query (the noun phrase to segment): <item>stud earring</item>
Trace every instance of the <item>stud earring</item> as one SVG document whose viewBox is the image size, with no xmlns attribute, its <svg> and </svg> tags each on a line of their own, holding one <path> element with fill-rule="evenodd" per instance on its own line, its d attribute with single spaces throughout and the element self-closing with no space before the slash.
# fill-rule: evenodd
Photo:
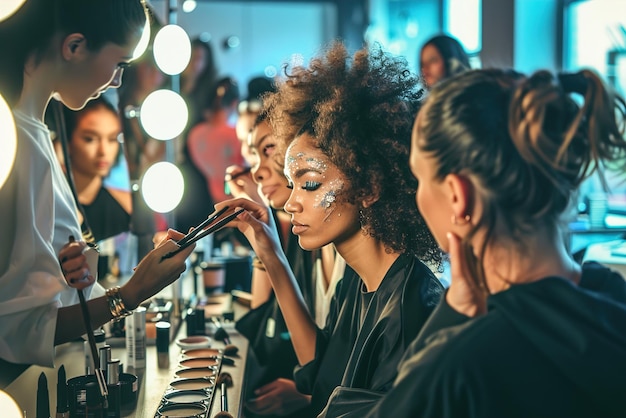
<svg viewBox="0 0 626 418">
<path fill-rule="evenodd" d="M 452 224 L 457 225 L 464 225 L 468 224 L 471 220 L 471 216 L 469 215 L 464 215 L 461 219 L 461 221 L 460 222 L 456 215 L 453 214 L 451 218 L 451 220 Z"/>
</svg>

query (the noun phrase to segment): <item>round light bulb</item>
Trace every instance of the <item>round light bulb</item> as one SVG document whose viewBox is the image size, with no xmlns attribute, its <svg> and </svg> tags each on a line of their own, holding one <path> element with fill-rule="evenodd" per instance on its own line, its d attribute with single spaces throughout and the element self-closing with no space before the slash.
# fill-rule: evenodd
<svg viewBox="0 0 626 418">
<path fill-rule="evenodd" d="M 23 418 L 22 412 L 17 404 L 6 392 L 0 391 L 0 410 L 2 410 L 2 416 L 9 418 Z"/>
<path fill-rule="evenodd" d="M 190 13 L 195 10 L 195 9 L 197 6 L 197 2 L 194 0 L 185 0 L 182 5 L 182 8 L 185 13 Z"/>
<path fill-rule="evenodd" d="M 148 95 L 142 104 L 140 111 L 140 122 L 145 130 L 151 137 L 161 140 L 168 140 L 176 137 L 182 133 L 188 121 L 188 109 L 183 98 L 172 90 L 162 89 L 155 91 Z"/>
<path fill-rule="evenodd" d="M 155 37 L 153 48 L 155 61 L 159 68 L 165 73 L 169 75 L 173 75 L 180 74 L 187 66 L 190 60 L 191 54 L 191 43 L 189 37 L 183 28 L 177 25 L 171 24 L 165 26 L 159 30 Z"/>
<path fill-rule="evenodd" d="M 0 94 L 0 150 L 3 150 L 0 153 L 0 188 L 4 184 L 12 169 L 15 160 L 17 144 L 16 137 L 16 129 L 14 120 L 10 108 L 4 99 Z"/>
<path fill-rule="evenodd" d="M 16 12 L 23 4 L 26 0 L 2 0 L 0 3 L 0 21 L 5 20 Z"/>
<path fill-rule="evenodd" d="M 184 180 L 181 172 L 174 164 L 167 162 L 158 162 L 149 167 L 143 176 L 141 186 L 142 195 L 149 208 L 156 212 L 165 213 L 172 211 L 181 201 L 184 191 Z"/>
</svg>

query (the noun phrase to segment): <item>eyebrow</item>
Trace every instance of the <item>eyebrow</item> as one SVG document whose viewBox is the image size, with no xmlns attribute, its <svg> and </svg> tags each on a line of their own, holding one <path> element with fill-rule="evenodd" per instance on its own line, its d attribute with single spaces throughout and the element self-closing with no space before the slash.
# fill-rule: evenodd
<svg viewBox="0 0 626 418">
<path fill-rule="evenodd" d="M 319 174 L 323 174 L 322 173 L 321 171 L 314 168 L 300 168 L 302 169 L 298 169 L 294 174 L 294 178 L 297 179 L 299 179 L 300 178 L 306 174 L 311 172 Z"/>
<path fill-rule="evenodd" d="M 250 145 L 249 143 L 249 147 L 253 148 L 258 149 L 262 144 L 271 134 L 272 133 L 267 133 L 267 134 L 263 136 L 255 142 L 252 142 Z"/>
</svg>

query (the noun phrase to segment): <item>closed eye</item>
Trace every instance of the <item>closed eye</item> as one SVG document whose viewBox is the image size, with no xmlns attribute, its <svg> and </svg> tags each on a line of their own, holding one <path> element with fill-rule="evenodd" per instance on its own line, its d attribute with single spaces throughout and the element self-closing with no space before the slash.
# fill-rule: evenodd
<svg viewBox="0 0 626 418">
<path fill-rule="evenodd" d="M 306 181 L 304 186 L 303 187 L 304 190 L 311 191 L 317 190 L 321 185 L 321 183 L 320 182 L 312 181 Z"/>
</svg>

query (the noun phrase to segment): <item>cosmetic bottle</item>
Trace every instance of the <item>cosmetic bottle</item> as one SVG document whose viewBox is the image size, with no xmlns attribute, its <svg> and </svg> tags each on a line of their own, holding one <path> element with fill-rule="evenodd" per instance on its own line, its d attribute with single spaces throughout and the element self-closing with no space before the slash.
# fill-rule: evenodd
<svg viewBox="0 0 626 418">
<path fill-rule="evenodd" d="M 121 418 L 121 384 L 119 380 L 119 367 L 120 363 L 119 359 L 112 359 L 107 365 L 107 378 L 108 400 L 108 404 L 105 417 L 110 418 Z"/>
<path fill-rule="evenodd" d="M 170 364 L 169 354 L 170 332 L 170 322 L 161 321 L 156 324 L 156 342 L 157 356 L 158 368 L 163 369 L 169 368 Z"/>
<path fill-rule="evenodd" d="M 98 354 L 99 356 L 99 366 L 100 370 L 102 370 L 105 379 L 107 379 L 107 370 L 108 364 L 111 360 L 111 346 L 107 344 L 106 343 L 103 347 L 99 348 Z"/>
<path fill-rule="evenodd" d="M 94 374 L 96 366 L 92 357 L 91 349 L 88 340 L 85 340 L 84 344 L 85 362 L 85 374 Z M 105 331 L 101 328 L 94 330 L 93 332 L 96 344 L 96 347 L 98 351 L 106 345 L 105 336 Z"/>
<path fill-rule="evenodd" d="M 126 340 L 127 362 L 127 366 L 137 369 L 143 369 L 146 365 L 146 307 L 138 307 L 133 313 L 133 314 L 125 318 L 126 326 Z"/>
</svg>

